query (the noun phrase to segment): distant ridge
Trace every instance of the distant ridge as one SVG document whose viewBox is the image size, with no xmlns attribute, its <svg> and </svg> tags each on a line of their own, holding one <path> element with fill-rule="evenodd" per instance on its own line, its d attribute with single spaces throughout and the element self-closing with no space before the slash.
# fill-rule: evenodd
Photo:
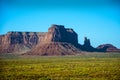
<svg viewBox="0 0 120 80">
<path fill-rule="evenodd" d="M 66 28 L 62 25 L 58 25 L 54 24 L 48 29 L 48 32 L 17 32 L 13 31 L 9 32 L 8 33 L 4 35 L 0 35 L 0 53 L 17 53 L 29 55 L 73 55 L 79 53 L 83 51 L 94 52 L 120 52 L 120 49 L 117 48 L 111 44 L 105 44 L 101 45 L 96 48 L 92 47 L 91 43 L 90 42 L 90 38 L 89 40 L 86 36 L 84 39 L 84 44 L 82 45 L 78 43 L 78 36 L 76 32 L 72 29 L 70 28 Z"/>
<path fill-rule="evenodd" d="M 120 49 L 119 49 L 111 44 L 103 44 L 101 45 L 100 45 L 96 48 L 101 52 L 120 52 Z"/>
</svg>

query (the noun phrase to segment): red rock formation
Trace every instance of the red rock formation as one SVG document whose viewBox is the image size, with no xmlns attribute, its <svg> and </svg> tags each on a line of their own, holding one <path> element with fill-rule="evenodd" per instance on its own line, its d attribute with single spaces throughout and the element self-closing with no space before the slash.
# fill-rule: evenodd
<svg viewBox="0 0 120 80">
<path fill-rule="evenodd" d="M 111 44 L 102 44 L 104 45 L 99 45 L 97 48 L 99 52 L 120 52 L 120 49 L 119 49 Z"/>
<path fill-rule="evenodd" d="M 90 41 L 90 40 L 85 37 L 84 44 L 82 45 L 78 43 L 78 36 L 77 34 L 73 29 L 69 28 L 64 28 L 64 26 L 62 25 L 57 25 L 53 24 L 48 30 L 49 31 L 44 33 L 42 32 L 8 32 L 8 33 L 4 35 L 0 35 L 0 53 L 14 53 L 18 52 L 27 54 L 36 55 L 66 55 L 79 53 L 81 50 L 91 52 L 95 51 L 104 52 L 120 52 L 120 49 L 118 49 L 112 45 L 108 44 L 98 46 L 100 47 L 95 48 L 91 46 Z"/>
<path fill-rule="evenodd" d="M 50 55 L 48 56 L 59 55 L 74 55 L 78 53 L 80 53 L 79 49 L 76 48 L 76 47 L 69 43 L 63 42 L 51 42 L 47 43 L 43 43 L 38 45 L 30 51 L 24 54 L 31 55 L 38 55 L 45 56 Z"/>
<path fill-rule="evenodd" d="M 45 35 L 44 37 L 38 45 L 30 51 L 24 54 L 35 55 L 68 55 L 80 53 L 80 50 L 75 47 L 78 43 L 77 34 L 72 30 L 74 29 L 65 29 L 64 26 L 60 25 L 52 25 L 48 30 L 48 31 Z"/>
<path fill-rule="evenodd" d="M 52 25 L 48 30 L 48 31 L 45 36 L 42 42 L 65 42 L 70 43 L 74 45 L 77 45 L 78 43 L 78 38 L 77 33 L 72 30 L 74 29 L 68 29 L 70 28 L 67 29 L 63 27 L 65 26 L 59 25 Z"/>
<path fill-rule="evenodd" d="M 44 33 L 28 32 L 9 32 L 5 35 L 0 36 L 0 53 L 13 53 L 18 52 L 22 53 L 20 52 L 26 53 L 24 52 L 31 50 L 29 49 L 33 49 L 29 52 L 32 54 L 46 55 L 50 55 L 57 54 L 55 55 L 61 54 L 59 55 L 70 54 L 74 54 L 79 51 L 75 46 L 79 45 L 78 44 L 78 40 L 77 37 L 78 37 L 76 32 L 69 28 L 67 29 L 63 27 L 65 26 L 59 25 L 52 25 L 48 30 L 48 32 Z M 33 48 L 34 47 L 36 48 Z"/>
<path fill-rule="evenodd" d="M 84 38 L 84 44 L 79 48 L 82 49 L 84 51 L 93 52 L 98 51 L 93 47 L 91 46 L 90 39 L 87 39 L 87 37 Z"/>
<path fill-rule="evenodd" d="M 9 32 L 5 35 L 1 35 L 0 38 L 0 53 L 8 53 L 17 52 L 21 52 L 21 51 L 25 52 L 29 50 L 37 44 L 38 44 L 38 42 L 44 37 L 42 36 L 46 33 L 42 33 L 30 32 Z"/>
</svg>

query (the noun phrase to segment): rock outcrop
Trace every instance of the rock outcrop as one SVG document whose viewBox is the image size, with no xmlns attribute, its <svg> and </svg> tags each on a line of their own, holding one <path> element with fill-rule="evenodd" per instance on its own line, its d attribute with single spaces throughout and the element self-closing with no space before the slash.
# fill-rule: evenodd
<svg viewBox="0 0 120 80">
<path fill-rule="evenodd" d="M 104 45 L 99 45 L 97 48 L 98 51 L 101 52 L 120 52 L 120 49 L 119 49 L 111 44 L 102 44 Z"/>
<path fill-rule="evenodd" d="M 119 49 L 114 46 L 110 44 L 107 44 L 101 45 L 96 48 L 92 47 L 90 41 L 90 39 L 87 39 L 87 37 L 84 38 L 84 44 L 82 45 L 78 43 L 78 36 L 76 32 L 72 29 L 70 28 L 66 28 L 62 25 L 58 25 L 54 24 L 48 29 L 48 32 L 8 32 L 8 33 L 4 35 L 0 35 L 0 53 L 18 53 L 18 52 L 25 55 L 25 54 L 30 55 L 70 55 L 74 54 L 79 53 L 82 51 L 95 52 L 120 52 L 120 49 Z"/>
<path fill-rule="evenodd" d="M 34 55 L 54 55 L 52 54 L 60 55 L 71 54 L 75 54 L 81 51 L 75 47 L 78 45 L 78 36 L 76 32 L 72 29 L 68 28 L 64 28 L 64 26 L 62 25 L 55 25 L 55 24 L 51 26 L 48 30 L 48 32 L 42 33 L 38 32 L 40 33 L 34 32 L 8 32 L 7 34 L 3 35 L 0 36 L 0 53 L 14 53 L 18 52 L 23 53 Z M 27 52 L 29 53 L 26 53 Z"/>
<path fill-rule="evenodd" d="M 45 34 L 46 33 L 42 33 L 30 32 L 9 32 L 5 35 L 1 35 L 0 38 L 0 53 L 10 53 L 19 52 L 23 52 L 21 51 L 25 52 L 29 50 L 36 45 L 37 45 L 40 40 L 42 40 L 42 39 Z"/>
<path fill-rule="evenodd" d="M 52 25 L 48 30 L 48 31 L 45 36 L 43 40 L 40 42 L 65 42 L 70 43 L 74 45 L 77 45 L 78 43 L 78 37 L 76 32 L 73 31 L 75 30 L 68 28 L 66 30 L 66 27 L 65 29 L 63 25 Z"/>
<path fill-rule="evenodd" d="M 59 25 L 52 25 L 48 30 L 48 31 L 45 35 L 44 37 L 38 45 L 30 51 L 25 54 L 34 55 L 69 55 L 73 54 L 72 55 L 80 52 L 80 50 L 75 47 L 78 45 L 78 40 L 77 36 L 78 37 L 76 32 L 73 31 L 73 29 L 67 29 L 63 27 L 65 26 Z"/>
<path fill-rule="evenodd" d="M 86 36 L 84 39 L 84 43 L 80 48 L 84 51 L 92 52 L 97 51 L 94 47 L 91 46 L 90 39 L 89 40 Z"/>
</svg>

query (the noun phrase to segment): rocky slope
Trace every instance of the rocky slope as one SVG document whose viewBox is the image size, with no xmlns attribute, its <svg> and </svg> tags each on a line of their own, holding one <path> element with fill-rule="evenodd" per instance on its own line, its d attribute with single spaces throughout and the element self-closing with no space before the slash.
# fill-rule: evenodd
<svg viewBox="0 0 120 80">
<path fill-rule="evenodd" d="M 26 55 L 39 55 L 43 56 L 50 55 L 48 56 L 57 55 L 74 55 L 81 52 L 80 51 L 80 50 L 76 48 L 76 47 L 69 43 L 63 42 L 51 42 L 47 43 L 43 43 L 39 45 L 38 45 L 30 51 L 24 54 L 24 55 L 28 54 Z"/>
<path fill-rule="evenodd" d="M 103 45 L 99 45 L 97 48 L 99 52 L 120 52 L 120 49 L 119 49 L 111 44 L 101 44 Z"/>
</svg>

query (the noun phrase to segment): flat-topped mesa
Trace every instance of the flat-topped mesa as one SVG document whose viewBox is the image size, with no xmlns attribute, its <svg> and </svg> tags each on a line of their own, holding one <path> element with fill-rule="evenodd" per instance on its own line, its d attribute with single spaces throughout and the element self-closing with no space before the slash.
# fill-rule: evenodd
<svg viewBox="0 0 120 80">
<path fill-rule="evenodd" d="M 73 31 L 74 30 L 69 28 L 67 29 L 63 27 L 65 26 L 61 25 L 52 25 L 48 30 L 48 31 L 45 35 L 43 39 L 44 40 L 40 40 L 42 41 L 32 49 L 30 49 L 32 50 L 24 54 L 33 55 L 44 55 L 42 56 L 47 55 L 73 55 L 81 52 L 80 51 L 78 48 L 75 47 L 78 45 L 78 41 L 77 38 L 78 40 L 77 36 L 78 38 L 77 34 Z"/>
<path fill-rule="evenodd" d="M 58 25 L 54 24 L 48 29 L 48 32 L 18 32 L 14 31 L 8 32 L 8 33 L 4 35 L 0 35 L 0 53 L 16 53 L 18 52 L 23 54 L 23 53 L 27 54 L 36 55 L 64 55 L 75 54 L 81 52 L 81 50 L 83 51 L 87 51 L 91 52 L 95 51 L 102 52 L 120 52 L 120 49 L 118 49 L 115 47 L 109 44 L 101 45 L 99 47 L 95 48 L 91 46 L 90 39 L 87 39 L 87 37 L 85 37 L 84 42 L 84 44 L 82 45 L 78 43 L 78 36 L 76 32 L 72 29 L 70 28 L 66 28 L 62 25 Z"/>
<path fill-rule="evenodd" d="M 12 31 L 10 32 L 6 33 L 8 34 L 2 35 L 0 37 L 0 53 L 8 53 L 22 51 L 23 50 L 24 52 L 25 49 L 29 50 L 33 47 L 38 44 L 38 42 L 44 37 L 42 36 L 46 33 L 29 32 L 17 32 L 13 31 L 15 32 Z"/>
<path fill-rule="evenodd" d="M 77 34 L 74 30 L 70 28 L 66 28 L 62 25 L 58 25 L 54 24 L 48 29 L 48 32 L 21 32 L 11 31 L 4 35 L 1 35 L 0 38 L 0 53 L 13 53 L 18 51 L 19 52 L 24 51 L 24 53 L 27 48 L 27 51 L 36 46 L 39 46 L 39 44 L 41 48 L 42 47 L 41 49 L 45 48 L 43 47 L 46 46 L 46 43 L 49 43 L 47 44 L 49 47 L 56 47 L 54 46 L 59 45 L 63 47 L 64 49 L 66 47 L 64 46 L 61 44 L 65 44 L 66 46 L 67 47 L 71 47 L 70 46 L 72 47 L 72 45 L 77 46 L 78 44 L 78 38 Z M 54 43 L 58 42 L 56 43 L 59 43 L 55 45 Z M 39 48 L 35 48 L 38 49 L 39 51 Z M 69 48 L 65 49 L 67 50 Z M 45 49 L 47 49 L 46 47 Z M 70 48 L 72 49 L 74 48 Z M 52 43 L 52 46 L 51 45 Z M 77 49 L 76 50 L 77 52 Z"/>
<path fill-rule="evenodd" d="M 55 25 L 55 24 L 51 26 L 48 30 L 48 31 L 43 40 L 43 42 L 65 42 L 70 43 L 74 45 L 77 45 L 78 43 L 78 36 L 76 32 L 72 29 L 68 28 L 64 28 L 64 26 L 62 25 Z"/>
<path fill-rule="evenodd" d="M 36 45 L 38 42 L 38 36 L 36 32 L 8 32 L 6 36 L 7 36 L 8 40 L 10 45 L 15 44 L 20 44 L 29 45 L 27 44 L 32 45 Z"/>
</svg>

